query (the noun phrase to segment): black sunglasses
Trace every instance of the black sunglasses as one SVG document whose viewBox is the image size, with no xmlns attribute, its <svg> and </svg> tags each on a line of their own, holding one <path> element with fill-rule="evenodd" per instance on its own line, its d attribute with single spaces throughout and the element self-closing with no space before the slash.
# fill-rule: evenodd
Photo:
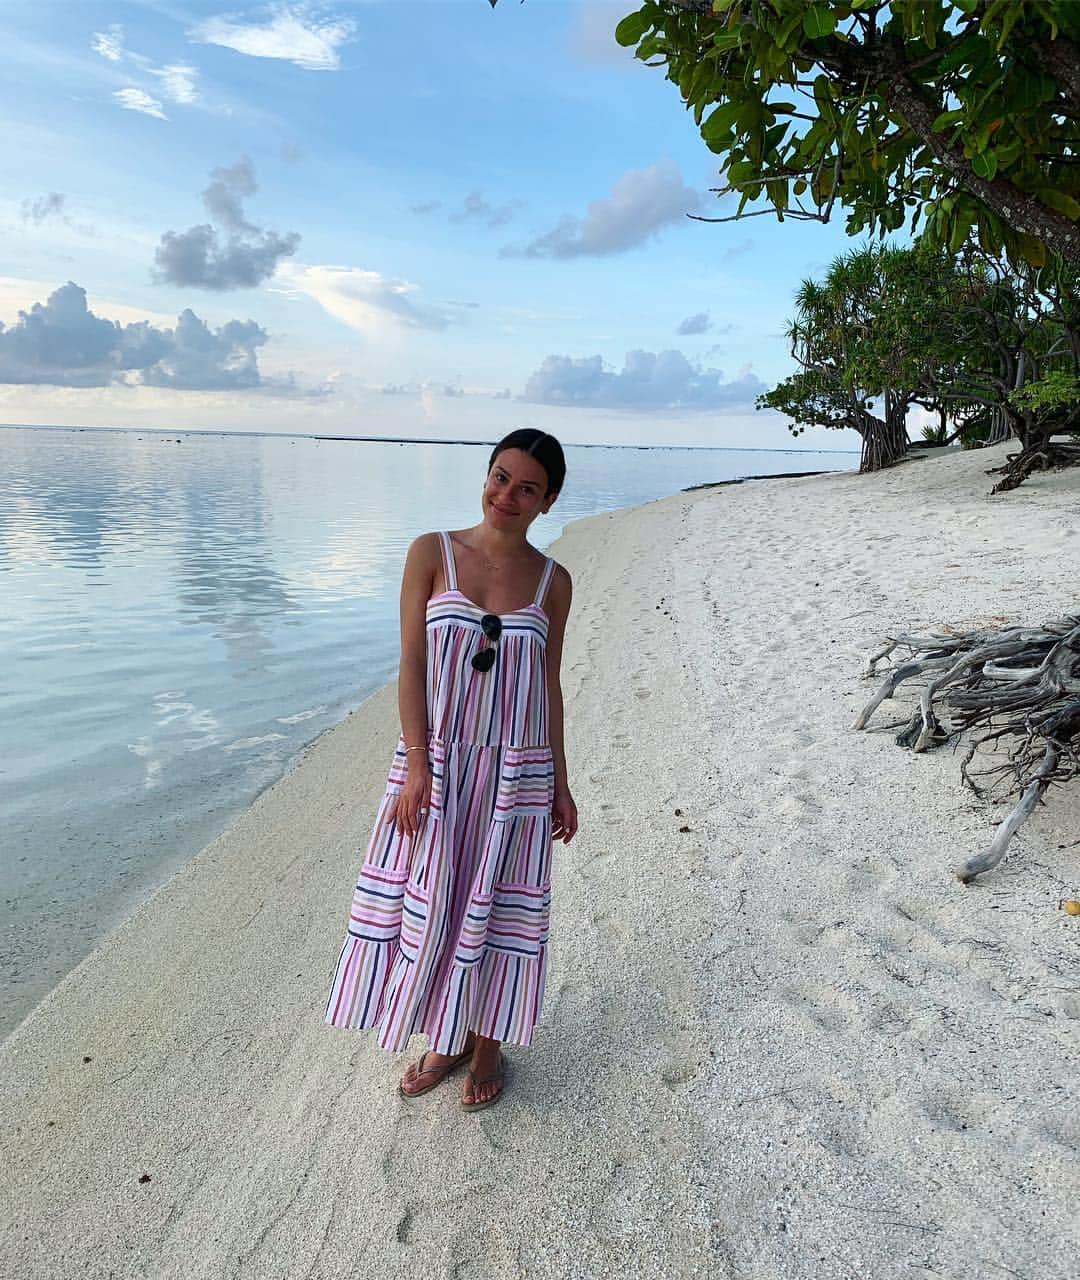
<svg viewBox="0 0 1080 1280">
<path fill-rule="evenodd" d="M 496 650 L 493 646 L 481 650 L 472 657 L 471 664 L 475 670 L 485 672 L 493 668 L 496 658 Z M 484 614 L 480 621 L 481 628 L 486 636 L 494 643 L 498 641 L 502 630 L 502 624 L 499 616 L 492 614 Z"/>
</svg>

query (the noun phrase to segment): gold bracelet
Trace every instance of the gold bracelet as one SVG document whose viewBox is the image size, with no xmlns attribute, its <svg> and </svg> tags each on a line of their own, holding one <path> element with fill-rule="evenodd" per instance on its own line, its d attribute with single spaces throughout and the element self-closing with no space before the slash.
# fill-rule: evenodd
<svg viewBox="0 0 1080 1280">
<path fill-rule="evenodd" d="M 408 746 L 405 748 L 406 754 L 411 751 L 427 751 L 427 746 Z"/>
</svg>

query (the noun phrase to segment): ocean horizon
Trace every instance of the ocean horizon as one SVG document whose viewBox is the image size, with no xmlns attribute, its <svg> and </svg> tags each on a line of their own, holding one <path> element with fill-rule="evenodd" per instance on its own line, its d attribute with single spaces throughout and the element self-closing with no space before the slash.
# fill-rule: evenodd
<svg viewBox="0 0 1080 1280">
<path fill-rule="evenodd" d="M 85 433 L 109 433 L 170 436 L 205 436 L 223 438 L 273 438 L 349 442 L 404 443 L 440 445 L 461 445 L 491 448 L 496 441 L 488 440 L 375 435 L 345 435 L 313 433 L 173 428 L 152 428 L 92 425 L 36 424 L 0 423 L 0 430 L 24 430 Z M 681 452 L 799 454 L 839 454 L 858 456 L 860 450 L 844 449 L 827 449 L 748 447 L 587 442 L 568 444 L 562 441 L 564 449 L 617 449 L 643 451 L 658 450 L 677 450 Z"/>
</svg>

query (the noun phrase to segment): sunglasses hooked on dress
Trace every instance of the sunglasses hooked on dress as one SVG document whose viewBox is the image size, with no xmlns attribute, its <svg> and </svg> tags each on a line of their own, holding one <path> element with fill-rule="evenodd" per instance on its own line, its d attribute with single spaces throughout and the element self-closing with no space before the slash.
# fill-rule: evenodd
<svg viewBox="0 0 1080 1280">
<path fill-rule="evenodd" d="M 482 616 L 480 623 L 483 633 L 492 642 L 491 647 L 485 647 L 472 657 L 471 664 L 474 669 L 483 672 L 489 671 L 495 664 L 497 652 L 495 645 L 501 636 L 502 626 L 501 618 L 497 615 L 489 613 Z"/>
</svg>

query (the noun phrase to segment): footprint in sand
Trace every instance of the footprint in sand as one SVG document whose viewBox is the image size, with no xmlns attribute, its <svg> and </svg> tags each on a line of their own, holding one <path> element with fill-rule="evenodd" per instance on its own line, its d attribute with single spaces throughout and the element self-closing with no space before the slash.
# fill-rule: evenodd
<svg viewBox="0 0 1080 1280">
<path fill-rule="evenodd" d="M 664 1084 L 674 1092 L 681 1086 L 689 1083 L 696 1079 L 699 1073 L 697 1064 L 683 1062 L 674 1064 L 661 1072 L 661 1078 Z"/>
</svg>

